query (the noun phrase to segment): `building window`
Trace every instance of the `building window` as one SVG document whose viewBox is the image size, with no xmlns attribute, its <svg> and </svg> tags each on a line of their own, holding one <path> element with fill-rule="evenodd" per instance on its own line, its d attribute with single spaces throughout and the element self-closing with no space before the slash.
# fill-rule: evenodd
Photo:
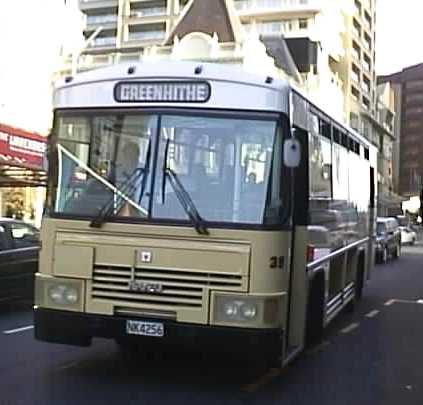
<svg viewBox="0 0 423 405">
<path fill-rule="evenodd" d="M 419 89 L 423 88 L 423 80 L 416 80 L 412 81 L 408 81 L 406 84 L 406 88 L 409 89 Z"/>
<path fill-rule="evenodd" d="M 361 14 L 362 6 L 360 2 L 361 1 L 355 0 L 355 2 L 354 2 L 356 11 L 360 16 Z"/>
<path fill-rule="evenodd" d="M 257 31 L 261 34 L 277 34 L 282 32 L 282 21 L 266 21 L 268 22 L 263 22 L 258 24 L 257 27 Z"/>
<path fill-rule="evenodd" d="M 406 124 L 407 128 L 416 128 L 420 127 L 421 123 L 419 121 L 415 121 L 409 120 Z"/>
<path fill-rule="evenodd" d="M 422 101 L 423 99 L 423 93 L 416 93 L 412 94 L 407 94 L 406 97 L 406 103 L 409 104 L 410 104 L 416 101 Z"/>
<path fill-rule="evenodd" d="M 369 110 L 370 108 L 370 102 L 368 98 L 364 96 L 362 98 L 362 105 L 364 109 Z"/>
<path fill-rule="evenodd" d="M 372 20 L 370 15 L 369 15 L 367 11 L 365 11 L 364 15 L 364 19 L 366 27 L 370 30 L 371 30 L 372 23 L 371 19 Z"/>
<path fill-rule="evenodd" d="M 351 96 L 354 101 L 358 102 L 359 100 L 359 98 L 360 94 L 358 89 L 357 89 L 353 86 L 351 86 Z"/>
<path fill-rule="evenodd" d="M 410 116 L 421 114 L 423 113 L 423 107 L 414 107 L 410 108 L 410 106 L 406 111 L 406 115 L 407 117 Z"/>
<path fill-rule="evenodd" d="M 99 24 L 116 23 L 117 21 L 117 15 L 107 14 L 103 14 L 99 15 L 88 15 L 86 19 L 86 23 L 89 24 Z"/>
<path fill-rule="evenodd" d="M 145 7 L 131 8 L 130 15 L 132 17 L 139 18 L 146 17 L 159 16 L 166 15 L 166 7 L 162 6 L 157 6 L 155 7 Z"/>
<path fill-rule="evenodd" d="M 363 76 L 362 88 L 365 92 L 370 93 L 371 88 L 371 84 L 370 79 L 369 79 L 365 76 Z"/>
<path fill-rule="evenodd" d="M 372 43 L 371 37 L 366 33 L 364 35 L 364 43 L 366 48 L 370 51 L 371 51 L 371 47 Z"/>
<path fill-rule="evenodd" d="M 363 61 L 363 65 L 365 69 L 369 72 L 371 71 L 371 61 L 369 57 L 365 54 L 364 53 Z"/>
<path fill-rule="evenodd" d="M 116 37 L 100 37 L 93 39 L 89 45 L 89 47 L 99 47 L 112 46 L 116 46 Z"/>
<path fill-rule="evenodd" d="M 358 60 L 362 59 L 361 58 L 361 50 L 359 44 L 355 41 L 353 41 L 352 46 L 352 53 L 354 57 Z"/>
<path fill-rule="evenodd" d="M 360 82 L 360 78 L 361 74 L 359 67 L 353 63 L 352 65 L 352 69 L 351 73 L 352 79 L 358 83 Z"/>
<path fill-rule="evenodd" d="M 358 37 L 361 37 L 361 26 L 359 22 L 355 19 L 353 21 L 353 30 L 354 34 Z"/>
<path fill-rule="evenodd" d="M 299 19 L 299 29 L 307 29 L 308 27 L 308 19 Z"/>
</svg>

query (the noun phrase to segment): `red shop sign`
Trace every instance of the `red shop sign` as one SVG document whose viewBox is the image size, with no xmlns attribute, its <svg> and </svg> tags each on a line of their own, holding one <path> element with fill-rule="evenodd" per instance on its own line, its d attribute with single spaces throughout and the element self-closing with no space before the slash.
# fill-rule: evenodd
<svg viewBox="0 0 423 405">
<path fill-rule="evenodd" d="M 0 163 L 11 165 L 17 165 L 31 168 L 42 169 L 46 148 L 46 138 L 38 134 L 29 132 L 3 124 L 0 124 Z"/>
</svg>

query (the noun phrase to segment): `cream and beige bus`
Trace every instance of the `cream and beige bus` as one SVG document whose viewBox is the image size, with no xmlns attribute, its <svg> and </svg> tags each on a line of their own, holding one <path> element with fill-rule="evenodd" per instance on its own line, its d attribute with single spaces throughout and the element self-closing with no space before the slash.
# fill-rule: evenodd
<svg viewBox="0 0 423 405">
<path fill-rule="evenodd" d="M 88 347 L 96 336 L 114 339 L 121 344 L 194 345 L 257 354 L 281 366 L 299 354 L 306 344 L 320 339 L 327 324 L 345 307 L 351 307 L 360 296 L 374 262 L 373 245 L 377 150 L 363 137 L 335 120 L 283 80 L 251 75 L 236 67 L 188 62 L 117 65 L 68 77 L 56 85 L 54 100 L 54 128 L 49 140 L 49 173 L 48 194 L 42 228 L 42 247 L 35 294 L 35 337 L 43 341 Z"/>
</svg>

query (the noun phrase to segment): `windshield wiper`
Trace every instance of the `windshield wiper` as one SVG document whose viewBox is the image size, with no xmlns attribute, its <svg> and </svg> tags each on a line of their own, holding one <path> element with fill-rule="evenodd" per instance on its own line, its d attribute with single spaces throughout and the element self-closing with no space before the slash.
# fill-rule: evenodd
<svg viewBox="0 0 423 405">
<path fill-rule="evenodd" d="M 140 206 L 146 187 L 151 155 L 151 140 L 150 138 L 148 145 L 146 157 L 146 162 L 144 168 L 136 168 L 128 178 L 122 185 L 116 194 L 118 195 L 119 200 L 116 200 L 115 194 L 112 195 L 111 199 L 106 202 L 100 210 L 97 216 L 91 221 L 90 226 L 98 228 L 102 226 L 106 219 L 112 215 L 114 211 L 118 212 L 128 200 L 131 200 L 137 189 L 139 179 L 141 178 L 140 191 L 138 201 L 138 205 Z"/>
<path fill-rule="evenodd" d="M 204 235 L 209 235 L 209 232 L 207 228 L 204 220 L 199 213 L 196 207 L 189 194 L 183 185 L 175 172 L 167 166 L 167 161 L 169 145 L 170 139 L 167 139 L 166 143 L 164 161 L 163 167 L 162 198 L 162 204 L 166 203 L 165 202 L 165 187 L 166 179 L 168 179 L 181 205 L 190 219 L 193 224 L 195 229 L 199 234 Z"/>
<path fill-rule="evenodd" d="M 104 223 L 115 211 L 117 212 L 122 209 L 125 204 L 128 200 L 131 200 L 137 189 L 138 181 L 142 178 L 142 182 L 146 177 L 146 168 L 137 168 L 121 187 L 117 191 L 113 193 L 112 197 L 102 206 L 98 214 L 90 223 L 90 227 L 100 228 Z M 139 200 L 143 199 L 142 198 L 141 192 Z"/>
</svg>

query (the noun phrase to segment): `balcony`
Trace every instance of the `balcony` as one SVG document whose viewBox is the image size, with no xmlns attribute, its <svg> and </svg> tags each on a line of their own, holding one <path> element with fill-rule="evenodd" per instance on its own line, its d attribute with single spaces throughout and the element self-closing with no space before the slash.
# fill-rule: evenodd
<svg viewBox="0 0 423 405">
<path fill-rule="evenodd" d="M 88 47 L 91 49 L 94 48 L 111 48 L 116 47 L 116 42 L 117 38 L 115 37 L 97 37 L 90 43 Z"/>
<path fill-rule="evenodd" d="M 118 0 L 79 0 L 79 8 L 82 12 L 99 9 L 105 9 L 118 8 L 119 2 Z"/>
<path fill-rule="evenodd" d="M 166 7 L 162 6 L 163 7 L 151 7 L 137 8 L 131 9 L 130 13 L 130 17 L 133 18 L 143 18 L 148 17 L 165 16 L 167 15 L 167 11 Z"/>
<path fill-rule="evenodd" d="M 117 19 L 118 21 L 117 15 L 111 14 L 103 15 L 88 15 L 86 18 L 86 27 L 85 31 L 93 31 L 99 27 L 103 27 L 103 29 L 107 29 L 111 30 L 117 28 Z"/>
<path fill-rule="evenodd" d="M 166 32 L 161 30 L 154 31 L 148 30 L 144 31 L 134 32 L 130 32 L 128 38 L 128 42 L 144 42 L 159 43 L 163 41 L 166 37 Z"/>
<path fill-rule="evenodd" d="M 279 14 L 296 13 L 301 12 L 316 13 L 322 10 L 322 0 L 235 0 L 234 3 L 235 8 L 240 16 L 250 16 L 279 13 Z"/>
</svg>

